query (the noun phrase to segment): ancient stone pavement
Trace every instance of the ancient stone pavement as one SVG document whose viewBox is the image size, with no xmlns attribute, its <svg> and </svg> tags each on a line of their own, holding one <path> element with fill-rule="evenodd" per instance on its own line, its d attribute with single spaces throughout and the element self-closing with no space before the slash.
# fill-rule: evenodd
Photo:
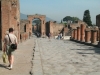
<svg viewBox="0 0 100 75">
<path fill-rule="evenodd" d="M 100 54 L 99 48 L 96 48 L 91 46 L 87 46 L 83 44 L 76 43 L 71 41 L 65 41 L 61 40 L 51 39 L 51 41 L 48 40 L 50 39 L 40 38 L 35 38 L 35 47 L 36 45 L 35 49 L 33 64 L 32 75 L 100 75 L 100 56 L 99 52 Z"/>
<path fill-rule="evenodd" d="M 100 49 L 91 46 L 87 46 L 83 44 L 76 43 L 71 41 L 68 41 L 53 39 L 50 40 L 46 38 L 41 38 L 31 37 L 31 39 L 27 40 L 24 42 L 19 44 L 18 49 L 15 53 L 15 61 L 13 70 L 8 70 L 6 67 L 7 64 L 4 65 L 2 62 L 2 60 L 0 57 L 0 75 L 100 75 Z"/>
</svg>

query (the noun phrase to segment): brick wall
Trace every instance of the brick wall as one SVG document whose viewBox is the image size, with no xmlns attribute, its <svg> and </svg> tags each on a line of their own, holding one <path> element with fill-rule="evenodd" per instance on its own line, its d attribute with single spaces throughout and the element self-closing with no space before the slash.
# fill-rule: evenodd
<svg viewBox="0 0 100 75">
<path fill-rule="evenodd" d="M 29 38 L 30 26 L 29 27 L 30 23 L 29 25 L 29 20 L 21 20 L 20 23 L 20 33 L 21 41 L 24 41 Z"/>
<path fill-rule="evenodd" d="M 20 33 L 19 35 L 20 30 L 19 28 L 20 18 L 20 14 L 19 16 L 20 12 L 19 7 L 18 1 L 19 3 L 19 0 L 2 0 L 0 1 L 1 3 L 1 8 L 0 6 L 1 10 L 0 14 L 1 16 L 0 17 L 1 17 L 0 21 L 1 19 L 0 23 L 1 21 L 1 28 L 0 33 L 1 31 L 1 40 L 0 45 L 1 45 L 4 43 L 2 42 L 3 40 L 6 32 L 6 30 L 7 32 L 10 27 L 14 28 L 15 32 L 14 32 L 18 39 L 18 43 L 20 40 L 19 41 Z M 2 49 L 2 46 L 0 46 L 0 49 Z"/>
<path fill-rule="evenodd" d="M 55 23 L 51 21 L 50 21 L 46 23 L 46 28 L 47 36 L 50 32 L 52 36 L 57 36 L 61 31 L 62 33 L 62 31 L 64 27 L 64 25 L 62 24 Z"/>
</svg>

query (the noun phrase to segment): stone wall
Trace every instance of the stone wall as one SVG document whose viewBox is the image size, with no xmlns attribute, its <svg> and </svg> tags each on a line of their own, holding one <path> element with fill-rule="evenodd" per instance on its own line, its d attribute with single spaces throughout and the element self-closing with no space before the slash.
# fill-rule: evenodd
<svg viewBox="0 0 100 75">
<path fill-rule="evenodd" d="M 18 43 L 20 41 L 19 37 L 20 39 L 20 25 L 19 27 L 20 21 L 20 11 L 19 4 L 19 0 L 0 0 L 0 9 L 1 7 L 0 16 L 1 14 L 0 18 L 1 16 L 0 23 L 1 26 L 0 33 L 1 31 L 0 36 L 0 49 L 2 49 L 2 42 L 4 38 L 6 32 L 6 30 L 7 32 L 10 27 L 14 28 L 14 32 L 18 39 Z"/>
<path fill-rule="evenodd" d="M 86 26 L 88 25 L 84 22 L 80 20 L 76 23 L 71 23 L 70 26 L 72 29 L 77 29 L 75 28 L 80 27 L 81 24 L 84 24 Z"/>
<path fill-rule="evenodd" d="M 53 35 L 56 36 L 60 33 L 63 32 L 64 25 L 63 24 L 53 23 L 54 24 L 53 27 L 54 30 Z"/>
<path fill-rule="evenodd" d="M 24 41 L 30 37 L 32 35 L 29 35 L 30 33 L 29 20 L 21 20 L 20 23 L 20 38 L 21 42 Z"/>
<path fill-rule="evenodd" d="M 64 25 L 63 24 L 55 23 L 51 21 L 50 21 L 46 23 L 46 28 L 47 36 L 50 32 L 52 36 L 56 36 L 60 33 L 61 33 L 64 27 Z"/>
<path fill-rule="evenodd" d="M 72 32 L 73 29 L 78 29 L 76 28 L 81 26 L 81 24 L 82 24 L 86 25 L 84 26 L 87 27 L 87 24 L 86 23 L 82 21 L 78 21 L 77 23 L 73 23 L 69 24 L 66 26 L 63 24 L 53 23 L 55 22 L 50 21 L 46 23 L 46 30 L 47 34 L 51 33 L 53 35 L 51 36 L 56 36 L 60 33 L 61 33 L 65 36 L 70 36 Z"/>
</svg>

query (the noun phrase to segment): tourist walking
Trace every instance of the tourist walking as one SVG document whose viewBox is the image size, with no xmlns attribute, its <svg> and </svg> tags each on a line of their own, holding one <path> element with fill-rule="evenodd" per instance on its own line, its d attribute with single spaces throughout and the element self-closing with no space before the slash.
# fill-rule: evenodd
<svg viewBox="0 0 100 75">
<path fill-rule="evenodd" d="M 13 67 L 14 59 L 14 55 L 13 55 L 15 51 L 16 50 L 11 48 L 11 44 L 16 44 L 17 46 L 17 38 L 13 33 L 14 29 L 13 31 L 13 28 L 9 28 L 9 34 L 5 35 L 4 42 L 4 47 L 3 52 L 6 52 L 8 56 L 9 65 L 8 66 L 10 71 Z"/>
<path fill-rule="evenodd" d="M 59 41 L 61 38 L 61 34 L 59 33 L 57 38 L 58 38 Z"/>
<path fill-rule="evenodd" d="M 51 34 L 50 32 L 48 36 L 49 40 L 50 42 Z"/>
<path fill-rule="evenodd" d="M 62 32 L 60 35 L 60 39 L 62 39 Z"/>
</svg>

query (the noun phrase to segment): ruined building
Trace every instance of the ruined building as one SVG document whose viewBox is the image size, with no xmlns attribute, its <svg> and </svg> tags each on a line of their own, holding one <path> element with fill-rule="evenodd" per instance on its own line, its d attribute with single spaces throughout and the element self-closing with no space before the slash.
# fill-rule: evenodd
<svg viewBox="0 0 100 75">
<path fill-rule="evenodd" d="M 100 27 L 100 14 L 96 16 L 96 24 L 99 28 Z"/>
<path fill-rule="evenodd" d="M 56 36 L 60 33 L 61 33 L 64 27 L 64 25 L 62 24 L 56 23 L 52 21 L 50 21 L 46 23 L 46 34 L 47 36 L 50 32 L 52 37 L 55 36 Z"/>
</svg>

